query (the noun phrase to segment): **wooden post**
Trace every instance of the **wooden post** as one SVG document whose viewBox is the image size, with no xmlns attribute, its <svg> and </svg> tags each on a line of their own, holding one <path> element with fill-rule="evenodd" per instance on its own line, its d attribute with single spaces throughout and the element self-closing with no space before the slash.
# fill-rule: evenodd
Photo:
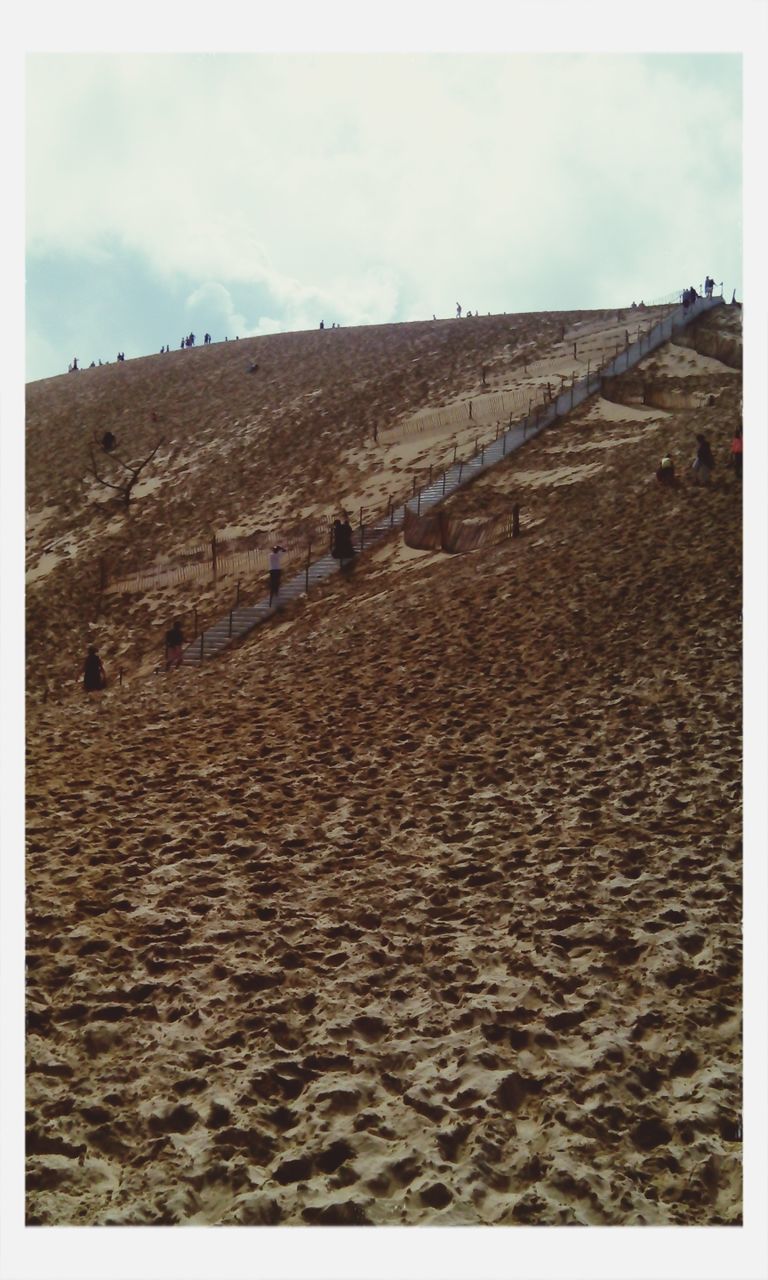
<svg viewBox="0 0 768 1280">
<path fill-rule="evenodd" d="M 412 479 L 412 496 L 415 494 L 416 490 L 416 479 L 415 474 Z"/>
<path fill-rule="evenodd" d="M 311 540 L 308 541 L 306 569 L 305 570 L 305 589 L 308 594 L 309 588 L 309 573 L 311 558 Z"/>
<path fill-rule="evenodd" d="M 456 460 L 457 450 L 457 446 L 458 445 L 454 444 L 453 459 L 453 464 L 455 464 Z"/>
<path fill-rule="evenodd" d="M 573 347 L 573 352 L 574 358 L 577 358 L 577 346 L 576 342 L 574 342 Z"/>
<path fill-rule="evenodd" d="M 240 601 L 240 591 L 241 583 L 238 578 L 236 589 L 236 598 L 235 607 L 239 607 Z"/>
<path fill-rule="evenodd" d="M 417 515 L 420 515 L 420 508 L 422 492 L 420 488 L 418 493 L 417 508 Z"/>
<path fill-rule="evenodd" d="M 483 443 L 481 450 L 481 466 L 484 465 L 484 445 Z"/>
<path fill-rule="evenodd" d="M 512 509 L 512 538 L 518 537 L 520 532 L 519 509 L 519 504 L 515 503 Z"/>
<path fill-rule="evenodd" d="M 444 470 L 442 480 L 442 494 L 444 497 L 446 490 L 446 482 L 447 474 Z"/>
<path fill-rule="evenodd" d="M 121 666 L 119 669 L 119 685 L 122 686 L 123 680 L 123 669 Z"/>
<path fill-rule="evenodd" d="M 229 616 L 229 630 L 228 632 L 230 639 L 232 635 L 233 623 L 233 611 L 230 611 Z"/>
</svg>

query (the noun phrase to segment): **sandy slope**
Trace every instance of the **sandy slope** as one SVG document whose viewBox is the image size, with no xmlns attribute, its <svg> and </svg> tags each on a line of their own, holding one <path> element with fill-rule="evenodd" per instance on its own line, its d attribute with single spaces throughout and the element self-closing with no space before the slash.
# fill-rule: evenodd
<svg viewBox="0 0 768 1280">
<path fill-rule="evenodd" d="M 45 1223 L 708 1224 L 740 1221 L 740 491 L 722 464 L 738 409 L 740 377 L 708 367 L 685 377 L 717 389 L 717 406 L 699 411 L 650 410 L 592 401 L 452 501 L 467 514 L 521 503 L 524 538 L 462 557 L 410 551 L 395 543 L 204 671 L 130 681 L 100 697 L 30 705 L 28 736 L 29 1221 Z M 661 491 L 652 474 L 663 447 L 689 458 L 696 429 L 708 432 L 720 461 L 712 490 Z"/>
<path fill-rule="evenodd" d="M 485 393 L 521 390 L 534 359 L 546 370 L 558 368 L 566 351 L 571 368 L 573 338 L 584 324 L 591 333 L 577 342 L 612 346 L 617 313 L 574 312 L 490 317 L 276 335 L 153 356 L 32 383 L 27 392 L 28 629 L 27 654 L 30 696 L 74 690 L 87 642 L 98 639 L 111 672 L 152 669 L 171 617 L 182 615 L 190 633 L 195 609 L 204 624 L 232 606 L 237 576 L 223 565 L 218 578 L 132 596 L 99 595 L 100 560 L 112 579 L 132 574 L 233 528 L 287 538 L 346 507 L 352 513 L 385 508 L 389 494 L 399 499 L 411 491 L 412 477 L 450 460 L 454 447 L 469 453 L 480 424 L 413 437 L 399 429 L 414 413 L 482 396 L 481 367 L 488 368 Z M 99 441 L 107 427 L 117 436 L 119 454 L 129 461 L 141 459 L 164 436 L 156 461 L 143 474 L 127 513 L 89 474 L 88 442 Z M 242 586 L 255 596 L 263 593 L 263 575 Z M 480 423 L 493 435 L 493 424 L 479 408 Z M 110 464 L 97 452 L 104 477 L 110 478 Z"/>
</svg>

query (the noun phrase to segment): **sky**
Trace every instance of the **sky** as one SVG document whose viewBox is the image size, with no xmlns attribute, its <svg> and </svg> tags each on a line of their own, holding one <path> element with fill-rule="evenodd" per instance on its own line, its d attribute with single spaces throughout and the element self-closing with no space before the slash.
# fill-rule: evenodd
<svg viewBox="0 0 768 1280">
<path fill-rule="evenodd" d="M 27 381 L 61 373 L 76 355 L 80 364 L 153 353 L 193 332 L 218 340 L 340 323 L 346 326 L 452 316 L 459 301 L 465 311 L 500 312 L 610 307 L 663 297 L 710 275 L 741 297 L 741 56 L 737 53 L 133 53 L 30 53 L 26 69 L 26 231 Z"/>
<path fill-rule="evenodd" d="M 3 858 L 0 915 L 4 1049 L 1 1059 L 3 1273 L 20 1280 L 271 1278 L 275 1280 L 412 1280 L 622 1280 L 762 1280 L 765 1274 L 766 1126 L 766 727 L 768 642 L 765 365 L 768 351 L 764 137 L 768 75 L 766 0 L 650 0 L 630 5 L 610 0 L 390 1 L 386 6 L 285 0 L 279 5 L 134 0 L 129 8 L 91 0 L 29 0 L 4 9 L 0 62 L 4 196 L 0 203 L 3 304 L 0 310 L 0 544 Z M 745 917 L 746 1091 L 744 1228 L 556 1230 L 542 1228 L 379 1231 L 111 1228 L 110 1232 L 23 1228 L 23 822 L 24 382 L 65 373 L 69 363 L 150 354 L 206 329 L 217 340 L 338 322 L 347 325 L 453 316 L 456 306 L 486 312 L 610 307 L 665 298 L 709 273 L 745 303 L 745 422 L 751 462 L 745 470 Z"/>
</svg>

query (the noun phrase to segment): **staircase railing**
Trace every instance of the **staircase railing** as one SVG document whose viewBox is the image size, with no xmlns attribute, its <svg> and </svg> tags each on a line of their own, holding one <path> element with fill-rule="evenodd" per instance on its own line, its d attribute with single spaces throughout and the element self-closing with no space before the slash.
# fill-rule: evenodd
<svg viewBox="0 0 768 1280">
<path fill-rule="evenodd" d="M 648 320 L 648 327 L 637 334 L 634 341 L 627 341 L 606 364 L 580 378 L 572 377 L 571 382 L 547 402 L 539 403 L 519 421 L 500 432 L 498 426 L 493 440 L 481 441 L 477 436 L 474 452 L 465 459 L 458 458 L 455 445 L 453 462 L 435 477 L 434 468 L 430 466 L 427 482 L 417 488 L 414 476 L 411 494 L 395 502 L 390 497 L 386 510 L 378 513 L 365 524 L 361 507 L 359 521 L 359 546 L 364 549 L 367 534 L 369 542 L 404 523 L 406 509 L 416 514 L 435 505 L 503 458 L 510 451 L 536 435 L 601 389 L 604 378 L 616 376 L 633 367 L 650 352 L 713 307 L 724 301 L 720 295 L 708 298 L 701 296 L 685 309 L 682 305 L 673 307 L 663 316 L 654 321 Z M 308 592 L 310 568 L 328 556 L 327 549 L 318 560 L 312 562 L 310 544 L 305 571 L 305 585 Z M 204 632 L 199 637 L 199 660 L 204 658 Z"/>
</svg>

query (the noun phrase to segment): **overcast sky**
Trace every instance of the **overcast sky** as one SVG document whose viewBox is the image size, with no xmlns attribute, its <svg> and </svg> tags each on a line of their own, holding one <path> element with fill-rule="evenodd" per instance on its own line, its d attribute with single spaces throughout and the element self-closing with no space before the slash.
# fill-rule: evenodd
<svg viewBox="0 0 768 1280">
<path fill-rule="evenodd" d="M 65 372 L 69 363 L 153 353 L 191 331 L 220 339 L 328 324 L 379 323 L 453 315 L 456 306 L 488 312 L 601 307 L 653 300 L 710 274 L 741 297 L 741 56 L 737 54 L 55 54 L 28 56 L 26 92 L 27 379 Z"/>
</svg>

